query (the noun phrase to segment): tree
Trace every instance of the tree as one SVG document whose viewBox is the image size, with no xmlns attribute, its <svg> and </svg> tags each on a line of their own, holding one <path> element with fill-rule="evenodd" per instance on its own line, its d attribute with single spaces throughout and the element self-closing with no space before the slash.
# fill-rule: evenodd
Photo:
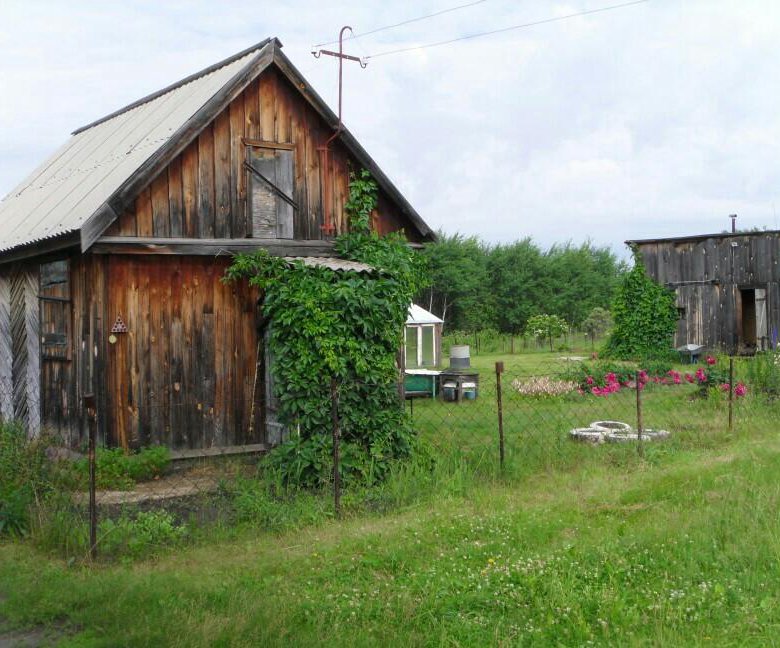
<svg viewBox="0 0 780 648">
<path fill-rule="evenodd" d="M 548 292 L 545 286 L 543 256 L 541 251 L 531 238 L 525 238 L 510 244 L 498 245 L 490 251 L 488 261 L 488 271 L 491 296 L 496 326 L 501 331 L 515 335 L 523 331 L 529 318 L 543 307 Z"/>
<path fill-rule="evenodd" d="M 602 335 L 609 329 L 612 324 L 612 318 L 609 311 L 600 307 L 595 307 L 589 314 L 587 318 L 583 321 L 581 326 L 583 330 L 590 336 L 593 349 L 596 337 Z"/>
<path fill-rule="evenodd" d="M 605 346 L 607 354 L 620 359 L 633 359 L 657 357 L 667 355 L 671 352 L 678 317 L 674 294 L 648 277 L 640 255 L 635 250 L 633 268 L 623 278 L 616 294 L 612 309 L 614 326 Z"/>
<path fill-rule="evenodd" d="M 621 274 L 625 272 L 625 267 L 607 247 L 597 248 L 589 241 L 577 246 L 567 243 L 560 245 L 553 245 L 544 255 L 544 282 L 548 296 L 546 304 L 538 306 L 546 312 L 557 314 L 575 326 L 579 326 L 594 307 L 609 308 Z"/>
<path fill-rule="evenodd" d="M 490 325 L 490 318 L 486 310 L 485 298 L 489 289 L 486 268 L 487 253 L 484 246 L 477 237 L 465 237 L 459 234 L 448 236 L 439 231 L 437 242 L 425 246 L 422 253 L 427 265 L 427 271 L 430 284 L 428 288 L 417 296 L 417 300 L 425 305 L 429 310 L 443 319 L 448 330 L 477 330 Z"/>
<path fill-rule="evenodd" d="M 530 335 L 537 338 L 549 340 L 550 351 L 553 352 L 553 339 L 565 333 L 568 328 L 567 322 L 557 315 L 541 314 L 530 317 L 526 326 L 526 332 Z"/>
</svg>

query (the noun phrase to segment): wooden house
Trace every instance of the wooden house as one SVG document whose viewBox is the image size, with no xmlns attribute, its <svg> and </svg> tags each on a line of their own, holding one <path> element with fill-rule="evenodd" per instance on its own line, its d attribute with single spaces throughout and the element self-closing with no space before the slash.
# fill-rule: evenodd
<svg viewBox="0 0 780 648">
<path fill-rule="evenodd" d="M 403 229 L 411 245 L 433 239 L 432 231 L 346 128 L 339 132 L 326 151 L 324 145 L 336 132 L 338 119 L 284 55 L 278 39 L 268 39 L 75 131 L 69 141 L 36 169 L 0 203 L 0 417 L 20 420 L 32 431 L 56 430 L 71 447 L 83 446 L 85 435 L 84 395 L 96 396 L 100 439 L 110 445 L 134 447 L 158 444 L 190 451 L 275 441 L 265 424 L 273 419 L 264 383 L 262 336 L 258 331 L 257 297 L 247 285 L 226 285 L 221 279 L 233 253 L 262 248 L 276 255 L 301 258 L 351 272 L 362 269 L 334 258 L 332 237 L 346 229 L 344 209 L 350 170 L 369 169 L 379 186 L 379 200 L 372 226 L 381 233 Z"/>
<path fill-rule="evenodd" d="M 780 317 L 780 231 L 761 231 L 755 232 L 710 234 L 675 238 L 626 241 L 628 245 L 640 252 L 642 261 L 650 277 L 674 291 L 676 295 L 679 319 L 674 346 L 694 344 L 735 353 L 749 353 L 776 347 Z"/>
</svg>

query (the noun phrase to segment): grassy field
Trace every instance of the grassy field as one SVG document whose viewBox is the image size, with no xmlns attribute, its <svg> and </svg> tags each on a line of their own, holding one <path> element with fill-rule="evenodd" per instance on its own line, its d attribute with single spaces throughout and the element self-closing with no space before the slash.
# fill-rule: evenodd
<svg viewBox="0 0 780 648">
<path fill-rule="evenodd" d="M 569 428 L 599 419 L 635 420 L 635 394 L 629 390 L 603 398 L 572 396 L 538 399 L 521 396 L 505 384 L 506 468 L 499 471 L 494 387 L 483 378 L 479 399 L 459 404 L 417 400 L 413 418 L 438 459 L 435 467 L 414 465 L 399 469 L 383 487 L 345 495 L 346 519 L 330 518 L 328 494 L 302 496 L 263 511 L 262 521 L 228 529 L 217 527 L 175 548 L 160 547 L 153 558 L 93 567 L 52 558 L 22 542 L 0 544 L 0 645 L 4 629 L 50 632 L 63 646 L 273 646 L 700 645 L 775 645 L 780 634 L 780 437 L 780 410 L 750 395 L 736 404 L 734 431 L 729 431 L 726 400 L 694 398 L 694 386 L 649 386 L 643 395 L 645 425 L 672 430 L 670 441 L 647 445 L 642 459 L 633 445 L 578 445 L 566 439 Z M 558 354 L 533 354 L 538 362 L 556 363 Z M 490 371 L 494 357 L 477 358 Z"/>
</svg>

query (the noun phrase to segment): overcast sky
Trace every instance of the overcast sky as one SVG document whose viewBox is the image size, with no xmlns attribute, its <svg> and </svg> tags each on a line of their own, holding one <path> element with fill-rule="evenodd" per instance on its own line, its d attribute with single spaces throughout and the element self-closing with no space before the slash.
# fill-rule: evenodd
<svg viewBox="0 0 780 648">
<path fill-rule="evenodd" d="M 780 181 L 780 2 L 769 0 L 651 0 L 644 4 L 418 51 L 376 58 L 363 70 L 356 64 L 345 65 L 344 122 L 430 225 L 450 233 L 475 234 L 492 243 L 530 236 L 543 245 L 588 239 L 624 255 L 623 240 L 721 231 L 729 227 L 728 213 L 739 214 L 738 226 L 779 228 Z M 78 127 L 271 35 L 281 38 L 285 52 L 332 107 L 337 103 L 337 65 L 334 59 L 311 57 L 311 44 L 334 38 L 345 23 L 360 32 L 463 4 L 470 0 L 328 2 L 324 1 L 146 2 L 3 0 L 0 9 L 0 193 L 4 195 Z M 349 42 L 346 50 L 362 56 L 617 4 L 622 0 L 485 0 L 473 6 Z"/>
</svg>

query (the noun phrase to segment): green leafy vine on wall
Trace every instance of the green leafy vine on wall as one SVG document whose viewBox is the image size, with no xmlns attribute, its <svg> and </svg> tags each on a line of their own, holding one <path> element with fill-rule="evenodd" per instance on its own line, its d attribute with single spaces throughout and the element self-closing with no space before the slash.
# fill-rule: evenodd
<svg viewBox="0 0 780 648">
<path fill-rule="evenodd" d="M 339 408 L 342 439 L 342 469 L 346 479 L 368 484 L 383 479 L 393 461 L 411 455 L 414 433 L 398 400 L 396 354 L 402 343 L 403 328 L 412 298 L 423 284 L 422 262 L 400 232 L 382 236 L 371 230 L 371 214 L 377 203 L 377 185 L 366 170 L 351 176 L 349 196 L 345 206 L 351 230 L 337 237 L 334 248 L 341 258 L 371 265 L 372 272 L 342 271 L 304 265 L 301 261 L 291 263 L 262 251 L 237 255 L 227 272 L 228 280 L 247 279 L 263 293 L 262 313 L 271 323 L 268 341 L 273 359 L 271 370 L 280 421 L 291 431 L 291 438 L 268 455 L 271 465 L 278 469 L 285 483 L 314 487 L 330 480 L 332 464 L 330 380 L 334 376 L 339 384 Z"/>
<path fill-rule="evenodd" d="M 633 268 L 624 275 L 618 288 L 612 309 L 614 325 L 605 347 L 607 355 L 620 359 L 642 359 L 668 356 L 672 351 L 678 316 L 674 293 L 652 280 L 647 274 L 640 255 L 635 251 Z"/>
</svg>

